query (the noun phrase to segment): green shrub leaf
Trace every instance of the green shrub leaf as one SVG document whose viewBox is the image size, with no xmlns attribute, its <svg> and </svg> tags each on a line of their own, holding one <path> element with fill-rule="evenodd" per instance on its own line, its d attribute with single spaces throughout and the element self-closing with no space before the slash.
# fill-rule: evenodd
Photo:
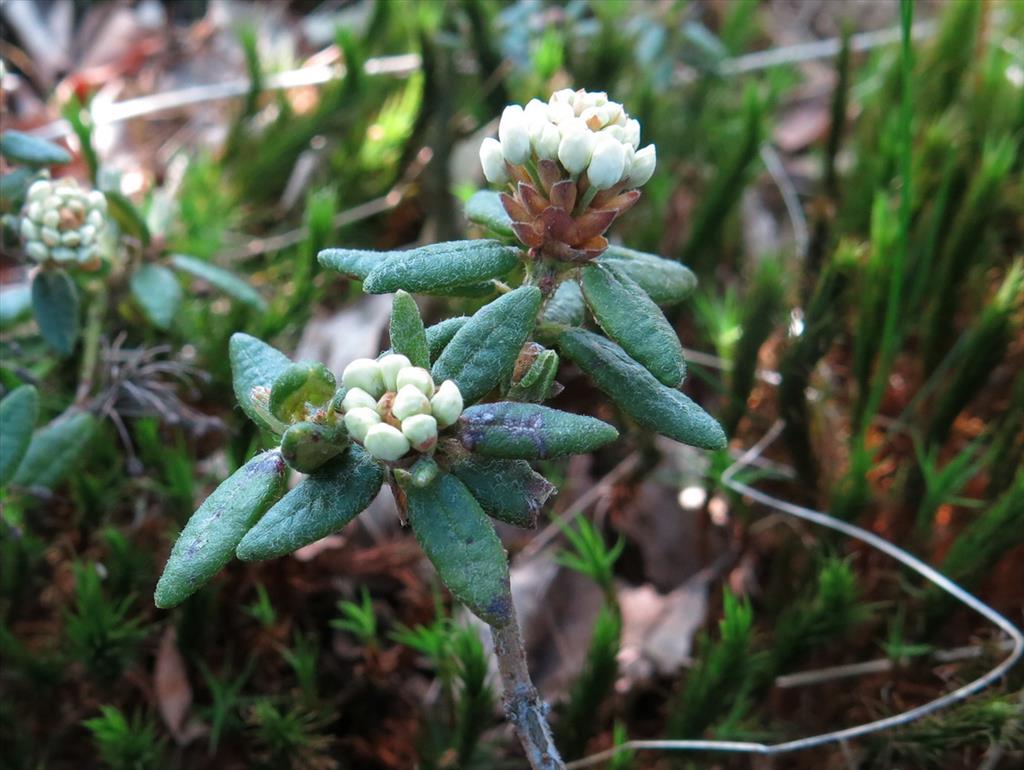
<svg viewBox="0 0 1024 770">
<path fill-rule="evenodd" d="M 206 282 L 233 298 L 249 306 L 258 311 L 264 311 L 267 307 L 267 303 L 255 288 L 244 278 L 235 273 L 200 259 L 186 255 L 176 254 L 171 257 L 171 262 L 174 267 Z"/>
<path fill-rule="evenodd" d="M 466 316 L 459 316 L 444 320 L 427 328 L 426 335 L 431 363 L 435 360 L 449 343 L 454 336 L 470 318 Z"/>
<path fill-rule="evenodd" d="M 353 445 L 345 453 L 302 481 L 271 508 L 245 536 L 236 549 L 237 557 L 246 561 L 269 559 L 285 555 L 343 528 L 372 502 L 383 482 L 383 474 L 379 465 L 360 447 Z"/>
<path fill-rule="evenodd" d="M 525 461 L 482 457 L 466 454 L 452 460 L 451 470 L 467 487 L 486 513 L 494 518 L 518 527 L 531 528 L 536 526 L 539 513 L 545 503 L 557 490 Z"/>
<path fill-rule="evenodd" d="M 19 486 L 52 489 L 58 485 L 74 467 L 94 434 L 97 423 L 93 415 L 87 412 L 76 412 L 57 419 L 35 432 L 24 456 L 14 475 L 13 483 Z"/>
<path fill-rule="evenodd" d="M 258 454 L 216 488 L 189 520 L 176 541 L 156 588 L 154 599 L 159 608 L 169 608 L 178 604 L 206 584 L 232 557 L 240 541 L 261 516 L 279 499 L 284 491 L 287 466 L 277 449 Z"/>
<path fill-rule="evenodd" d="M 614 427 L 595 418 L 566 412 L 539 405 L 506 401 L 482 404 L 467 408 L 459 419 L 457 436 L 464 446 L 471 451 L 487 456 L 506 458 L 539 459 L 589 452 L 616 439 L 619 434 Z"/>
<path fill-rule="evenodd" d="M 556 386 L 555 379 L 560 363 L 558 354 L 553 350 L 544 349 L 533 343 L 539 350 L 526 372 L 516 381 L 511 384 L 506 395 L 507 399 L 512 401 L 541 403 L 549 399 L 552 395 Z"/>
<path fill-rule="evenodd" d="M 632 359 L 618 345 L 599 335 L 580 329 L 572 329 L 561 333 L 558 343 L 562 353 L 579 366 L 623 411 L 645 427 L 680 442 L 706 449 L 720 449 L 726 447 L 727 439 L 719 423 L 680 391 L 664 386 L 644 367 Z"/>
<path fill-rule="evenodd" d="M 50 142 L 16 130 L 8 130 L 0 134 L 0 155 L 11 161 L 38 167 L 70 163 L 72 159 L 71 155 L 63 148 Z"/>
<path fill-rule="evenodd" d="M 590 265 L 582 271 L 582 290 L 587 303 L 598 323 L 609 337 L 617 342 L 634 359 L 645 366 L 660 381 L 671 388 L 682 384 L 686 370 L 682 348 L 676 333 L 654 301 L 629 277 L 615 269 L 604 265 Z"/>
<path fill-rule="evenodd" d="M 398 290 L 394 295 L 392 316 L 390 322 L 390 340 L 393 351 L 406 356 L 414 366 L 430 369 L 430 347 L 418 307 L 412 296 L 403 290 Z"/>
<path fill-rule="evenodd" d="M 180 284 L 172 271 L 160 265 L 148 264 L 142 266 L 131 275 L 130 286 L 133 295 L 150 321 L 159 328 L 165 330 L 169 328 L 179 307 L 183 294 Z"/>
<path fill-rule="evenodd" d="M 104 194 L 107 200 L 109 214 L 116 221 L 122 232 L 137 238 L 145 247 L 150 244 L 151 238 L 148 226 L 144 218 L 129 198 L 115 190 L 103 190 Z"/>
<path fill-rule="evenodd" d="M 473 194 L 465 205 L 465 214 L 470 221 L 484 226 L 497 235 L 508 237 L 514 237 L 511 218 L 502 206 L 499 193 L 491 190 L 482 190 Z"/>
<path fill-rule="evenodd" d="M 680 302 L 692 294 L 697 285 L 697 278 L 691 270 L 677 261 L 666 259 L 655 255 L 618 246 L 610 246 L 596 262 L 615 268 L 638 284 L 657 304 L 668 305 Z"/>
<path fill-rule="evenodd" d="M 0 211 L 7 212 L 13 212 L 23 204 L 29 187 L 38 177 L 36 170 L 28 167 L 20 167 L 0 176 Z"/>
<path fill-rule="evenodd" d="M 272 381 L 270 396 L 270 412 L 276 419 L 286 423 L 306 418 L 308 406 L 319 408 L 329 403 L 335 394 L 337 387 L 336 379 L 331 371 L 322 363 L 313 361 L 304 361 L 290 364 Z"/>
<path fill-rule="evenodd" d="M 279 433 L 283 432 L 285 426 L 272 415 L 269 410 L 270 389 L 275 381 L 292 363 L 284 354 L 256 338 L 243 333 L 234 333 L 230 341 L 230 360 L 232 369 L 234 393 L 239 404 L 245 413 L 260 427 Z M 265 389 L 265 400 L 259 401 L 254 399 L 253 388 Z"/>
<path fill-rule="evenodd" d="M 513 611 L 506 554 L 492 524 L 470 491 L 455 476 L 441 472 L 430 485 L 420 488 L 410 484 L 405 487 L 409 520 L 417 540 L 454 596 L 485 622 L 500 627 L 510 622 Z"/>
<path fill-rule="evenodd" d="M 77 288 L 68 274 L 62 270 L 44 269 L 37 274 L 32 283 L 32 302 L 34 314 L 43 339 L 62 356 L 67 356 L 72 353 L 79 334 L 79 296 Z"/>
<path fill-rule="evenodd" d="M 433 375 L 436 382 L 452 379 L 456 382 L 466 403 L 474 403 L 511 375 L 520 350 L 532 330 L 541 301 L 541 292 L 534 286 L 521 286 L 483 307 L 460 328 L 438 358 L 433 367 Z"/>
<path fill-rule="evenodd" d="M 364 290 L 369 293 L 387 293 L 402 289 L 412 292 L 434 292 L 454 289 L 505 275 L 518 265 L 519 250 L 492 240 L 472 240 L 442 243 L 405 251 L 391 252 L 371 269 L 364 282 Z"/>
<path fill-rule="evenodd" d="M 313 422 L 303 421 L 289 426 L 282 436 L 280 447 L 282 454 L 289 466 L 303 473 L 313 473 L 330 460 L 345 450 L 347 442 L 347 434 L 343 425 L 329 426 Z"/>
<path fill-rule="evenodd" d="M 38 412 L 38 393 L 33 385 L 22 385 L 12 391 L 0 401 L 0 473 L 0 487 L 5 486 L 15 474 L 30 444 Z"/>
<path fill-rule="evenodd" d="M 586 307 L 584 298 L 578 282 L 570 279 L 562 282 L 547 302 L 541 316 L 542 322 L 560 324 L 570 326 L 577 326 L 583 323 Z"/>
</svg>

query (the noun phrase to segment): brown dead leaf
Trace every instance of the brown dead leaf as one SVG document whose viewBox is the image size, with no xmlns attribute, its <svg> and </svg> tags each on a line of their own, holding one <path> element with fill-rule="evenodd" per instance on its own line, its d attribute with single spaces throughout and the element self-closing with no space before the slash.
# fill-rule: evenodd
<svg viewBox="0 0 1024 770">
<path fill-rule="evenodd" d="M 192 701 L 193 693 L 188 679 L 186 666 L 177 645 L 176 629 L 169 625 L 162 636 L 156 658 L 154 674 L 154 684 L 158 708 L 165 724 L 177 742 L 182 745 L 189 742 L 184 727 Z"/>
</svg>

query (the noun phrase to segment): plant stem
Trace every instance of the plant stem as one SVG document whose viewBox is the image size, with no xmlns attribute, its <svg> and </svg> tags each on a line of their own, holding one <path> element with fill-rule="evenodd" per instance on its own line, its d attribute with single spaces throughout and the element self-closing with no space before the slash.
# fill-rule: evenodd
<svg viewBox="0 0 1024 770">
<path fill-rule="evenodd" d="M 533 684 L 528 671 L 524 646 L 517 618 L 513 607 L 510 622 L 501 628 L 491 626 L 493 642 L 503 688 L 503 698 L 507 717 L 513 726 L 526 754 L 532 770 L 564 770 L 565 766 L 554 744 L 552 733 L 546 717 L 547 707 Z"/>
<path fill-rule="evenodd" d="M 106 288 L 101 285 L 92 296 L 87 313 L 86 327 L 84 335 L 83 350 L 78 387 L 76 391 L 75 404 L 80 405 L 86 401 L 93 387 L 99 347 L 99 340 L 102 329 L 102 323 L 107 307 L 107 295 Z"/>
</svg>

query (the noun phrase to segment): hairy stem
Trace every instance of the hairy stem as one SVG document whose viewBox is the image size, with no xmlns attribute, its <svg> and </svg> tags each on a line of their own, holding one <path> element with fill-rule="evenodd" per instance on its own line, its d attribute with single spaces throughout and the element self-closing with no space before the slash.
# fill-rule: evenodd
<svg viewBox="0 0 1024 770">
<path fill-rule="evenodd" d="M 546 717 L 547 707 L 533 684 L 528 671 L 524 646 L 515 612 L 513 607 L 511 622 L 500 628 L 492 627 L 492 636 L 504 692 L 503 697 L 507 718 L 512 723 L 526 754 L 532 770 L 564 770 L 565 766 L 554 744 L 552 733 Z"/>
</svg>

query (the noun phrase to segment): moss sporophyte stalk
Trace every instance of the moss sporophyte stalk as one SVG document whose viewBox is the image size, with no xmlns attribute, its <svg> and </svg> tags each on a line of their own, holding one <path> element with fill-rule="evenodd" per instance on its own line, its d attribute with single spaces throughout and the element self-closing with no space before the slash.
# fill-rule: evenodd
<svg viewBox="0 0 1024 770">
<path fill-rule="evenodd" d="M 497 134 L 480 148 L 484 174 L 504 192 L 479 191 L 467 204 L 467 215 L 490 231 L 491 238 L 442 243 L 396 252 L 333 248 L 319 252 L 320 265 L 360 281 L 366 293 L 394 293 L 389 351 L 349 363 L 338 381 L 320 362 L 294 362 L 257 338 L 236 333 L 229 344 L 235 395 L 245 413 L 278 442 L 276 446 L 256 456 L 218 487 L 187 523 L 173 549 L 155 593 L 158 606 L 173 607 L 203 586 L 233 556 L 254 561 L 288 554 L 345 526 L 388 484 L 405 521 L 455 599 L 491 626 L 508 714 L 533 768 L 564 768 L 547 723 L 545 707 L 530 680 L 511 595 L 507 557 L 490 518 L 530 528 L 555 488 L 530 466 L 530 461 L 591 452 L 619 437 L 618 429 L 602 420 L 541 405 L 563 388 L 557 380 L 562 355 L 568 357 L 639 428 L 706 449 L 721 449 L 727 443 L 719 423 L 679 390 L 687 373 L 682 348 L 660 307 L 686 299 L 697 283 L 691 271 L 673 260 L 610 245 L 604 234 L 617 216 L 633 205 L 655 169 L 655 147 L 640 148 L 640 124 L 604 94 L 568 90 L 504 110 Z M 426 328 L 411 293 L 482 298 L 486 303 L 470 317 L 449 318 Z M 288 492 L 284 479 L 289 467 L 308 475 Z"/>
</svg>

